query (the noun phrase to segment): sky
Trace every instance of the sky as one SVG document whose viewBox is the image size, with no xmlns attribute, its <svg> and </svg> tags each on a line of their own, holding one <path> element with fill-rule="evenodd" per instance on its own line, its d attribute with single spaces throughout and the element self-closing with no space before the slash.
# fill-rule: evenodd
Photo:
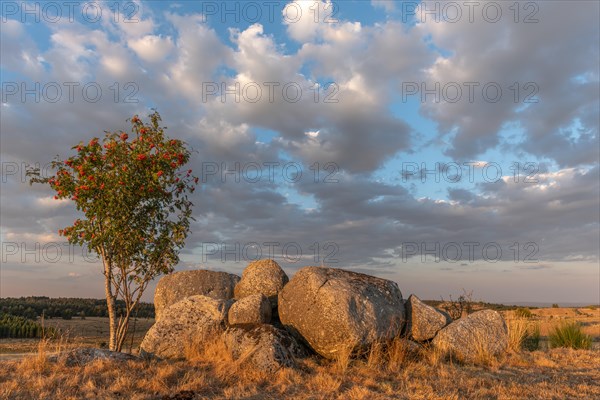
<svg viewBox="0 0 600 400">
<path fill-rule="evenodd" d="M 53 200 L 49 187 L 28 185 L 24 175 L 26 165 L 40 165 L 44 174 L 51 159 L 72 156 L 71 146 L 109 131 L 127 129 L 127 118 L 159 110 L 169 136 L 185 140 L 194 150 L 190 165 L 202 182 L 193 197 L 195 218 L 177 270 L 206 268 L 240 274 L 248 263 L 257 258 L 275 258 L 290 276 L 304 265 L 324 265 L 366 273 L 396 281 L 404 296 L 438 299 L 473 291 L 473 299 L 497 302 L 600 303 L 600 152 L 599 133 L 600 3 L 593 1 L 502 2 L 312 1 L 287 2 L 160 2 L 2 2 L 1 39 L 1 241 L 0 296 L 103 297 L 101 263 L 84 249 L 71 247 L 57 233 L 78 216 L 72 203 Z M 144 298 L 151 302 L 155 285 L 150 286 Z"/>
</svg>

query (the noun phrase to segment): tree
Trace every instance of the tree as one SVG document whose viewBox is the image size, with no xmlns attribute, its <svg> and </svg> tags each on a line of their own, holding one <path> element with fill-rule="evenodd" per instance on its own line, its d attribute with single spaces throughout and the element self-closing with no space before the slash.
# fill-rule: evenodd
<svg viewBox="0 0 600 400">
<path fill-rule="evenodd" d="M 170 273 L 179 260 L 178 254 L 189 232 L 192 204 L 187 195 L 193 192 L 198 179 L 192 175 L 192 170 L 183 170 L 192 152 L 183 141 L 168 138 L 165 133 L 166 127 L 159 126 L 160 116 L 156 111 L 149 116 L 151 122 L 145 123 L 136 116 L 130 119 L 133 140 L 124 132 L 106 132 L 102 145 L 95 136 L 87 145 L 82 142 L 72 148 L 77 153 L 65 160 L 56 159 L 52 164 L 53 177 L 41 177 L 39 169 L 29 168 L 30 183 L 47 183 L 56 193 L 54 199 L 71 199 L 83 216 L 75 220 L 74 224 L 58 231 L 72 244 L 84 246 L 99 255 L 103 264 L 104 285 L 110 326 L 109 349 L 121 351 L 128 329 L 130 317 L 150 281 L 162 274 Z M 117 315 L 116 301 L 119 297 L 126 303 L 121 316 Z"/>
</svg>

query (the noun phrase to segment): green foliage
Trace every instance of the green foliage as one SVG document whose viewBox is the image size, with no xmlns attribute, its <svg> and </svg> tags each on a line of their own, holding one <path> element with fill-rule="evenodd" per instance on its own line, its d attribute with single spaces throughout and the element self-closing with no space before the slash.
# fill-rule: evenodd
<svg viewBox="0 0 600 400">
<path fill-rule="evenodd" d="M 534 351 L 540 349 L 540 344 L 541 332 L 539 324 L 534 324 L 529 327 L 523 340 L 522 344 L 522 348 L 530 351 Z"/>
<path fill-rule="evenodd" d="M 48 177 L 41 177 L 39 169 L 31 168 L 27 171 L 31 183 L 46 183 L 56 192 L 55 199 L 70 199 L 84 216 L 58 232 L 72 244 L 84 246 L 99 255 L 103 262 L 108 313 L 111 320 L 109 349 L 120 351 L 126 334 L 131 313 L 135 309 L 150 281 L 162 274 L 170 273 L 179 260 L 179 251 L 183 247 L 189 231 L 193 204 L 188 197 L 195 189 L 198 179 L 192 175 L 192 169 L 184 170 L 192 152 L 183 141 L 167 137 L 158 112 L 149 115 L 150 123 L 144 123 L 137 115 L 130 119 L 132 138 L 125 132 L 107 132 L 101 143 L 99 138 L 93 137 L 87 145 L 82 142 L 72 148 L 76 154 L 64 160 L 56 159 L 51 165 L 55 175 Z M 121 298 L 125 303 L 124 317 L 117 320 L 115 300 Z"/>
<path fill-rule="evenodd" d="M 557 303 L 553 303 L 555 304 L 552 304 L 552 308 L 559 308 L 559 305 Z"/>
<path fill-rule="evenodd" d="M 10 314 L 0 313 L 0 338 L 40 338 L 55 335 L 55 329 L 50 327 L 43 328 L 40 324 L 30 319 L 24 317 L 11 315 Z"/>
<path fill-rule="evenodd" d="M 515 310 L 515 316 L 518 318 L 531 318 L 533 315 L 529 309 L 524 307 L 520 307 Z"/>
<path fill-rule="evenodd" d="M 93 138 L 87 145 L 82 142 L 72 148 L 78 153 L 65 160 L 56 160 L 51 164 L 56 173 L 50 177 L 41 177 L 37 169 L 27 171 L 32 183 L 46 183 L 56 192 L 55 199 L 69 199 L 75 202 L 76 208 L 84 214 L 85 218 L 75 219 L 74 224 L 58 231 L 72 244 L 85 245 L 113 265 L 125 269 L 119 278 L 125 282 L 130 276 L 135 280 L 151 279 L 162 273 L 168 273 L 178 261 L 178 251 L 183 245 L 188 232 L 192 204 L 186 194 L 193 192 L 198 179 L 191 175 L 191 170 L 180 170 L 190 159 L 190 151 L 182 140 L 169 139 L 159 125 L 160 115 L 156 112 L 150 115 L 151 123 L 146 125 L 135 115 L 131 121 L 134 138 L 129 141 L 129 135 L 123 132 L 107 133 L 101 145 L 98 138 Z"/>
<path fill-rule="evenodd" d="M 43 296 L 30 296 L 32 297 L 10 298 L 0 298 L 0 313 L 4 313 L 23 317 L 34 320 L 38 317 L 44 317 L 45 319 L 62 318 L 66 310 L 70 309 L 73 315 L 91 317 L 108 317 L 106 299 L 66 298 L 51 298 Z M 150 303 L 139 303 L 136 312 L 136 316 L 140 318 L 154 318 L 154 306 Z M 117 313 L 119 316 L 124 314 L 125 304 L 122 300 L 116 302 Z"/>
<path fill-rule="evenodd" d="M 584 333 L 581 328 L 581 325 L 575 322 L 564 322 L 554 327 L 554 328 L 550 333 L 548 339 L 549 339 L 550 347 L 554 348 L 559 347 L 563 347 L 577 349 L 591 349 L 592 343 L 592 338 Z"/>
</svg>

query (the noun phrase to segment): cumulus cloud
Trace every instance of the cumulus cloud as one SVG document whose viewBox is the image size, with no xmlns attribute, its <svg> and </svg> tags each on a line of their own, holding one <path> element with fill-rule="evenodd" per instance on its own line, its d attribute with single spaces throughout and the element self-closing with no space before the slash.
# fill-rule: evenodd
<svg viewBox="0 0 600 400">
<path fill-rule="evenodd" d="M 535 17 L 536 23 L 526 23 L 522 18 L 516 23 L 507 2 L 501 8 L 502 18 L 496 23 L 490 23 L 478 9 L 472 21 L 465 17 L 454 23 L 446 23 L 430 18 L 418 23 L 416 29 L 431 37 L 431 43 L 449 53 L 440 56 L 428 70 L 428 77 L 424 82 L 429 90 L 434 90 L 436 82 L 441 87 L 448 84 L 462 86 L 463 94 L 459 100 L 437 102 L 430 95 L 423 105 L 423 111 L 439 123 L 440 134 L 452 137 L 447 153 L 456 158 L 472 157 L 500 144 L 499 132 L 509 123 L 519 123 L 524 133 L 523 148 L 532 154 L 553 159 L 563 166 L 574 166 L 593 163 L 598 157 L 598 74 L 599 51 L 596 40 L 580 40 L 599 36 L 599 27 L 595 20 L 599 5 L 576 1 L 541 3 Z M 467 86 L 468 81 L 475 85 L 473 101 L 469 99 Z M 496 95 L 498 86 L 502 91 L 502 95 Z M 454 99 L 454 91 L 446 97 Z M 588 77 L 580 81 L 576 77 Z"/>
<path fill-rule="evenodd" d="M 201 175 L 207 162 L 234 172 L 206 179 L 193 198 L 195 221 L 181 266 L 219 266 L 221 253 L 204 260 L 205 243 L 298 243 L 304 252 L 299 263 L 277 257 L 291 271 L 304 264 L 319 264 L 335 258 L 336 265 L 391 277 L 406 277 L 419 288 L 429 288 L 432 275 L 418 255 L 402 261 L 406 243 L 492 242 L 502 244 L 502 268 L 520 274 L 545 273 L 546 284 L 573 265 L 581 282 L 589 281 L 589 263 L 597 263 L 599 234 L 598 103 L 598 24 L 589 8 L 598 4 L 554 2 L 541 4 L 538 24 L 515 24 L 509 17 L 496 24 L 479 21 L 405 23 L 393 18 L 392 2 L 371 2 L 389 11 L 385 21 L 367 22 L 336 15 L 337 21 L 313 20 L 316 5 L 322 18 L 331 9 L 327 2 L 297 1 L 285 8 L 283 16 L 292 17 L 292 7 L 302 11 L 302 18 L 294 24 L 283 18 L 282 35 L 260 23 L 241 25 L 222 31 L 208 24 L 203 16 L 179 9 L 163 13 L 144 5 L 139 24 L 51 24 L 46 47 L 40 45 L 24 24 L 10 19 L 2 28 L 2 69 L 33 82 L 97 82 L 105 92 L 98 102 L 83 101 L 79 87 L 74 103 L 63 97 L 57 103 L 21 101 L 19 96 L 7 97 L 0 122 L 2 162 L 17 165 L 17 173 L 2 172 L 2 241 L 31 243 L 55 240 L 56 231 L 72 222 L 76 212 L 66 204 L 52 200 L 50 190 L 26 184 L 21 173 L 23 163 L 46 163 L 81 140 L 126 127 L 125 119 L 134 114 L 146 115 L 153 106 L 161 112 L 171 135 L 187 140 L 195 150 L 190 166 Z M 378 179 L 381 169 L 410 153 L 430 157 L 491 160 L 495 157 L 531 157 L 546 164 L 532 184 L 509 178 L 471 186 L 438 184 L 439 196 L 415 192 L 408 184 Z M 416 105 L 401 101 L 406 83 L 467 82 L 497 82 L 504 90 L 501 101 L 422 102 L 416 94 Z M 281 165 L 290 162 L 302 170 L 301 178 L 292 180 L 277 168 L 274 179 L 255 183 L 234 177 L 248 163 Z M 446 267 L 446 282 L 459 271 L 483 282 L 501 269 L 484 261 L 481 251 L 465 265 Z M 534 243 L 539 263 L 515 266 L 510 245 Z M 538 103 L 513 102 L 513 82 L 538 84 Z M 34 281 L 14 261 L 7 276 L 21 288 Z M 291 101 L 283 87 L 302 90 L 300 99 Z M 73 266 L 58 270 L 55 276 L 71 276 Z M 48 290 L 60 293 L 60 283 L 49 282 Z M 137 102 L 123 102 L 124 94 L 133 93 Z M 114 83 L 121 85 L 118 101 L 114 99 Z M 238 272 L 244 263 L 225 264 Z M 81 273 L 81 288 L 91 288 L 83 284 L 89 274 Z M 135 91 L 124 88 L 133 82 Z"/>
</svg>

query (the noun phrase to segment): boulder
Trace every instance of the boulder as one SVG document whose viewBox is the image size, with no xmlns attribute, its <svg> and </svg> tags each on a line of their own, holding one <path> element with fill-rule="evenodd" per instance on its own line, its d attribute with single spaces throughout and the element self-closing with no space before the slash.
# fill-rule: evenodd
<svg viewBox="0 0 600 400">
<path fill-rule="evenodd" d="M 202 295 L 216 299 L 226 300 L 233 298 L 234 288 L 241 278 L 236 275 L 224 272 L 205 270 L 194 270 L 177 272 L 167 275 L 160 279 L 155 292 L 154 301 L 156 320 L 160 320 L 163 310 L 167 307 L 187 297 L 197 295 Z"/>
<path fill-rule="evenodd" d="M 251 261 L 242 274 L 241 279 L 235 287 L 234 296 L 238 299 L 254 294 L 263 294 L 269 299 L 273 308 L 277 307 L 277 300 L 278 294 L 289 280 L 289 279 L 278 263 L 270 259 Z"/>
<path fill-rule="evenodd" d="M 242 298 L 234 303 L 229 310 L 228 315 L 228 321 L 230 325 L 247 324 L 255 324 L 270 323 L 272 314 L 271 304 L 267 298 L 262 294 L 255 294 Z"/>
<path fill-rule="evenodd" d="M 186 298 L 166 308 L 163 312 L 161 319 L 154 324 L 146 334 L 140 346 L 140 354 L 144 356 L 150 356 L 162 358 L 185 358 L 187 348 L 192 344 L 203 341 L 207 336 L 223 332 L 226 327 L 227 314 L 233 300 L 218 300 L 206 296 L 199 295 Z"/>
<path fill-rule="evenodd" d="M 426 341 L 431 339 L 443 328 L 453 321 L 446 312 L 439 310 L 424 303 L 416 295 L 411 295 L 405 303 L 406 309 L 406 326 L 404 331 L 404 335 L 416 341 Z"/>
<path fill-rule="evenodd" d="M 295 357 L 301 357 L 306 355 L 306 351 L 296 341 L 290 334 L 283 330 L 278 329 L 271 325 L 263 324 L 237 326 L 229 328 L 224 335 L 225 344 L 235 360 L 243 359 L 242 363 L 247 363 L 260 370 L 270 373 L 274 373 L 282 367 L 296 367 Z"/>
<path fill-rule="evenodd" d="M 320 267 L 305 267 L 298 271 L 281 292 L 279 296 L 279 316 L 282 323 L 291 333 L 301 338 L 319 354 L 327 358 L 335 358 L 338 353 L 349 350 L 364 350 L 374 341 L 391 339 L 399 335 L 403 329 L 405 313 L 401 292 L 395 282 L 367 275 L 339 269 Z"/>
<path fill-rule="evenodd" d="M 98 360 L 104 360 L 120 362 L 139 360 L 139 358 L 133 355 L 125 353 L 112 351 L 106 349 L 88 348 L 80 348 L 58 353 L 60 354 L 52 355 L 47 359 L 51 362 L 56 362 L 63 363 L 67 366 L 84 366 Z"/>
<path fill-rule="evenodd" d="M 453 322 L 438 332 L 433 341 L 435 347 L 447 353 L 452 354 L 461 360 L 466 361 L 476 361 L 483 357 L 492 356 L 496 356 L 506 351 L 508 344 L 508 332 L 506 324 L 503 318 L 498 312 L 491 310 L 482 310 L 469 315 Z"/>
</svg>

